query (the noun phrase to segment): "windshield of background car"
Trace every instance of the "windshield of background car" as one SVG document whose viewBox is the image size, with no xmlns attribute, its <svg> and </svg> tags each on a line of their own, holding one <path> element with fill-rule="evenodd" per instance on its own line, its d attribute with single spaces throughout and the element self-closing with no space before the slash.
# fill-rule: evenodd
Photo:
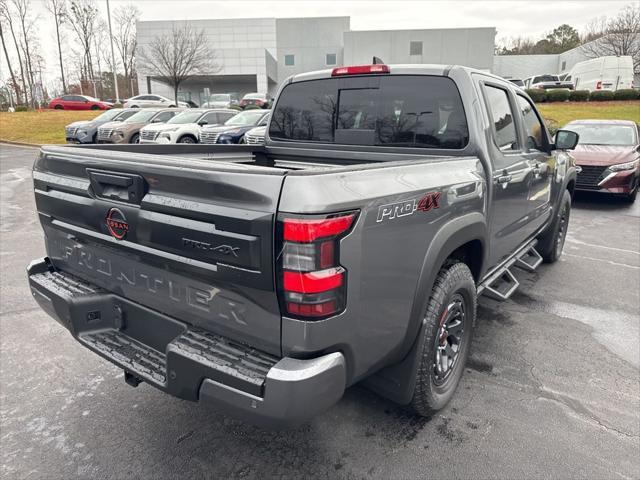
<svg viewBox="0 0 640 480">
<path fill-rule="evenodd" d="M 109 121 L 115 118 L 124 113 L 122 110 L 116 109 L 112 109 L 106 111 L 94 119 L 94 121 Z"/>
<path fill-rule="evenodd" d="M 462 149 L 467 145 L 469 136 L 466 118 L 460 95 L 454 82 L 448 77 L 420 75 L 397 75 L 393 76 L 373 76 L 341 77 L 292 83 L 284 88 L 271 115 L 269 137 L 279 140 L 347 144 L 445 149 Z"/>
<path fill-rule="evenodd" d="M 139 112 L 136 108 L 135 110 L 131 110 L 121 111 L 121 114 L 116 117 L 116 120 L 121 121 L 125 120 Z"/>
<path fill-rule="evenodd" d="M 257 125 L 258 121 L 265 115 L 265 110 L 248 110 L 237 114 L 225 122 L 225 125 L 230 126 L 246 126 Z"/>
<path fill-rule="evenodd" d="M 141 110 L 125 120 L 128 123 L 142 123 L 149 122 L 158 112 L 155 110 Z"/>
<path fill-rule="evenodd" d="M 212 95 L 209 97 L 209 101 L 212 102 L 226 102 L 230 101 L 231 97 L 227 94 L 215 94 L 217 95 Z"/>
<path fill-rule="evenodd" d="M 184 112 L 177 115 L 168 121 L 167 124 L 179 124 L 196 123 L 199 118 L 203 115 L 203 111 L 194 111 L 190 112 Z"/>
<path fill-rule="evenodd" d="M 534 78 L 533 83 L 548 82 L 555 82 L 559 81 L 559 77 L 552 75 L 544 75 L 542 76 L 538 76 Z"/>
<path fill-rule="evenodd" d="M 610 124 L 588 125 L 583 125 L 577 124 L 575 125 L 567 125 L 565 129 L 573 131 L 579 134 L 579 144 L 584 145 L 630 146 L 636 145 L 638 141 L 636 137 L 636 132 L 634 127 L 630 126 Z"/>
</svg>

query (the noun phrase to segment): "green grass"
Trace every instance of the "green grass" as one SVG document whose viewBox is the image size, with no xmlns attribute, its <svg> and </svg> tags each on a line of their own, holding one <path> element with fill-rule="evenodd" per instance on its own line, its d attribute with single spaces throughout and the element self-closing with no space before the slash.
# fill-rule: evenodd
<svg viewBox="0 0 640 480">
<path fill-rule="evenodd" d="M 569 121 L 581 119 L 609 119 L 630 120 L 640 123 L 640 101 L 612 101 L 608 102 L 569 102 L 547 103 L 540 103 L 536 105 L 543 116 L 546 120 L 556 124 L 560 127 L 566 125 Z"/>
<path fill-rule="evenodd" d="M 40 111 L 17 112 L 13 113 L 0 112 L 0 140 L 36 144 L 65 144 L 65 137 L 64 126 L 75 121 L 93 119 L 103 111 L 76 111 L 44 110 Z"/>
</svg>

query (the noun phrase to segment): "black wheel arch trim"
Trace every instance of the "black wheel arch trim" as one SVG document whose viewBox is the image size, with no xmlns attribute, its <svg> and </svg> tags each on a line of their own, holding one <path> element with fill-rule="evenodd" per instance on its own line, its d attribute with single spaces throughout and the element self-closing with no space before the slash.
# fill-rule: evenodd
<svg viewBox="0 0 640 480">
<path fill-rule="evenodd" d="M 410 319 L 405 338 L 399 353 L 398 362 L 382 369 L 366 379 L 364 383 L 379 394 L 397 403 L 404 405 L 410 403 L 415 385 L 416 371 L 418 367 L 424 339 L 423 331 L 424 325 L 423 313 L 426 309 L 433 286 L 440 269 L 450 255 L 462 246 L 473 241 L 480 241 L 482 250 L 482 260 L 477 277 L 481 279 L 486 269 L 488 230 L 483 213 L 473 212 L 454 219 L 445 224 L 436 234 L 431 241 L 423 262 L 420 277 L 416 287 Z"/>
</svg>

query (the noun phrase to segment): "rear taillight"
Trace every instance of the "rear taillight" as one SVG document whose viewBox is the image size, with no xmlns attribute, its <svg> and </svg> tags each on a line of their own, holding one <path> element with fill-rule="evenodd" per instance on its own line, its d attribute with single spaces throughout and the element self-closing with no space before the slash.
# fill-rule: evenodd
<svg viewBox="0 0 640 480">
<path fill-rule="evenodd" d="M 596 90 L 601 90 L 602 88 L 602 82 L 600 81 L 599 80 L 596 84 Z"/>
<path fill-rule="evenodd" d="M 339 264 L 339 242 L 351 229 L 357 216 L 357 211 L 318 216 L 303 216 L 283 215 L 278 226 L 278 234 L 282 241 L 278 263 L 278 291 L 283 314 L 290 317 L 311 320 L 315 320 L 338 314 L 345 309 L 347 271 Z"/>
<path fill-rule="evenodd" d="M 334 68 L 332 71 L 332 76 L 358 75 L 365 74 L 386 74 L 391 72 L 388 66 L 383 64 L 373 64 L 371 65 L 363 65 L 340 67 Z"/>
</svg>

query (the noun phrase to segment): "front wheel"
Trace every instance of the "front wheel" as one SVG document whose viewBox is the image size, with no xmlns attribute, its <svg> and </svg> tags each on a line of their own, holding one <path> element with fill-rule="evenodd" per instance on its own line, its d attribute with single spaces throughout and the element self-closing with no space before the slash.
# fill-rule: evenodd
<svg viewBox="0 0 640 480">
<path fill-rule="evenodd" d="M 197 143 L 195 139 L 192 136 L 186 135 L 179 139 L 177 143 L 189 144 L 193 144 Z"/>
<path fill-rule="evenodd" d="M 542 257 L 545 263 L 553 263 L 557 261 L 562 254 L 568 228 L 571 208 L 571 196 L 569 191 L 565 190 L 562 195 L 557 214 L 552 224 L 540 238 L 536 248 Z"/>
<path fill-rule="evenodd" d="M 626 195 L 624 198 L 625 201 L 630 203 L 634 203 L 637 197 L 638 190 L 640 189 L 640 181 L 636 179 L 635 184 L 635 186 L 630 194 Z"/>
<path fill-rule="evenodd" d="M 54 108 L 54 109 L 59 110 L 63 110 L 64 108 L 63 106 L 58 104 L 59 105 L 55 105 Z"/>
<path fill-rule="evenodd" d="M 137 144 L 140 143 L 140 135 L 137 133 L 135 133 L 131 138 L 129 143 L 133 144 Z"/>
<path fill-rule="evenodd" d="M 96 105 L 92 105 L 91 108 L 91 110 L 98 110 L 100 107 Z"/>
<path fill-rule="evenodd" d="M 433 288 L 424 319 L 424 336 L 420 362 L 416 376 L 416 381 L 411 406 L 414 411 L 422 416 L 430 416 L 445 406 L 453 396 L 463 373 L 471 343 L 476 314 L 476 285 L 472 274 L 466 264 L 455 263 L 442 268 L 438 274 Z"/>
</svg>

